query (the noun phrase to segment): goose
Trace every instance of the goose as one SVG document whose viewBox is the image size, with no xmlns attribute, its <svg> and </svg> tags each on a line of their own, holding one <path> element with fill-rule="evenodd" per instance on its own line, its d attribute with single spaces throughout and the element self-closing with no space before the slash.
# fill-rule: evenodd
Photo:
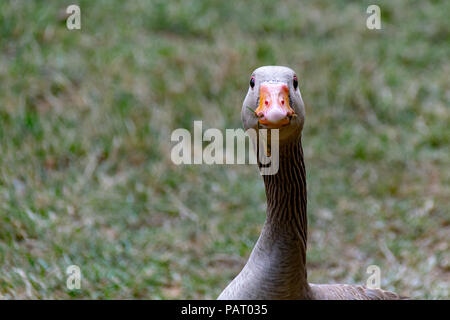
<svg viewBox="0 0 450 320">
<path fill-rule="evenodd" d="M 256 69 L 251 75 L 249 89 L 242 106 L 241 117 L 244 129 L 279 129 L 279 164 L 278 173 L 271 175 L 263 175 L 267 201 L 266 219 L 258 239 L 247 262 L 241 271 L 219 295 L 218 300 L 249 300 L 308 299 L 315 300 L 330 299 L 334 300 L 361 299 L 397 299 L 404 298 L 394 293 L 378 289 L 373 289 L 360 285 L 334 284 L 311 284 L 307 281 L 306 258 L 307 234 L 307 197 L 305 167 L 302 146 L 302 132 L 305 120 L 305 109 L 299 87 L 298 77 L 291 68 L 280 66 L 264 66 Z"/>
</svg>

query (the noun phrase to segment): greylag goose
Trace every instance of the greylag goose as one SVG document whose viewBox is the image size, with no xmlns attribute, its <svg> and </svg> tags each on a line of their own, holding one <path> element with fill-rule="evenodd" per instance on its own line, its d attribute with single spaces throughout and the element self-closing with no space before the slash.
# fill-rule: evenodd
<svg viewBox="0 0 450 320">
<path fill-rule="evenodd" d="M 243 103 L 241 117 L 245 129 L 254 128 L 279 129 L 279 169 L 275 175 L 263 175 L 267 200 L 267 216 L 259 238 L 247 262 L 241 271 L 220 295 L 218 299 L 372 299 L 400 299 L 397 294 L 379 289 L 373 289 L 358 285 L 335 284 L 325 285 L 307 283 L 306 256 L 307 234 L 307 206 L 306 179 L 301 138 L 305 117 L 305 110 L 296 75 L 290 68 L 278 66 L 265 66 L 257 69 L 252 73 L 248 92 Z"/>
</svg>

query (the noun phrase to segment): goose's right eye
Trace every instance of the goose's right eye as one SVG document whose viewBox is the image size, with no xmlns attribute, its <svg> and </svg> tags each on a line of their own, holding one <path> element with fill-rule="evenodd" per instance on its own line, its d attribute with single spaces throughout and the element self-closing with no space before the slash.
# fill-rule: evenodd
<svg viewBox="0 0 450 320">
<path fill-rule="evenodd" d="M 255 84 L 255 79 L 256 78 L 252 77 L 251 76 L 250 83 L 251 88 L 254 88 Z"/>
</svg>

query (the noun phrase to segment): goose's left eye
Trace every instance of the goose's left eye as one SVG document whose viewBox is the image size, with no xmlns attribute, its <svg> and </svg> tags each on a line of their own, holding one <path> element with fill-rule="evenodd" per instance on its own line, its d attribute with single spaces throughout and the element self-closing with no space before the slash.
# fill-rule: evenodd
<svg viewBox="0 0 450 320">
<path fill-rule="evenodd" d="M 297 89 L 298 85 L 298 80 L 297 76 L 294 76 L 293 79 L 293 86 L 295 90 Z"/>
</svg>

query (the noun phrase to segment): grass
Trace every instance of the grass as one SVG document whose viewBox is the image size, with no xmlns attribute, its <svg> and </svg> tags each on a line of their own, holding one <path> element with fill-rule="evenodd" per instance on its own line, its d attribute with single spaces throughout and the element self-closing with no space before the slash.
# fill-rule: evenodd
<svg viewBox="0 0 450 320">
<path fill-rule="evenodd" d="M 1 1 L 0 11 L 0 298 L 49 299 L 123 298 L 152 299 L 215 298 L 244 264 L 264 222 L 265 198 L 263 184 L 254 166 L 175 166 L 170 159 L 170 133 L 178 127 L 192 130 L 193 120 L 203 120 L 204 128 L 240 128 L 240 110 L 252 69 L 267 64 L 287 65 L 297 71 L 308 114 L 303 138 L 308 184 L 309 218 L 308 273 L 311 283 L 366 283 L 366 268 L 373 263 L 381 267 L 382 287 L 414 298 L 449 299 L 450 277 L 449 233 L 450 156 L 450 84 L 449 1 L 375 1 L 381 8 L 383 30 L 375 31 L 365 28 L 366 7 L 374 2 L 324 1 L 309 3 L 261 1 L 216 1 L 80 1 L 82 30 L 68 31 L 62 13 L 72 1 Z M 82 273 L 81 290 L 67 290 L 65 269 L 72 264 L 80 266 Z"/>
</svg>

